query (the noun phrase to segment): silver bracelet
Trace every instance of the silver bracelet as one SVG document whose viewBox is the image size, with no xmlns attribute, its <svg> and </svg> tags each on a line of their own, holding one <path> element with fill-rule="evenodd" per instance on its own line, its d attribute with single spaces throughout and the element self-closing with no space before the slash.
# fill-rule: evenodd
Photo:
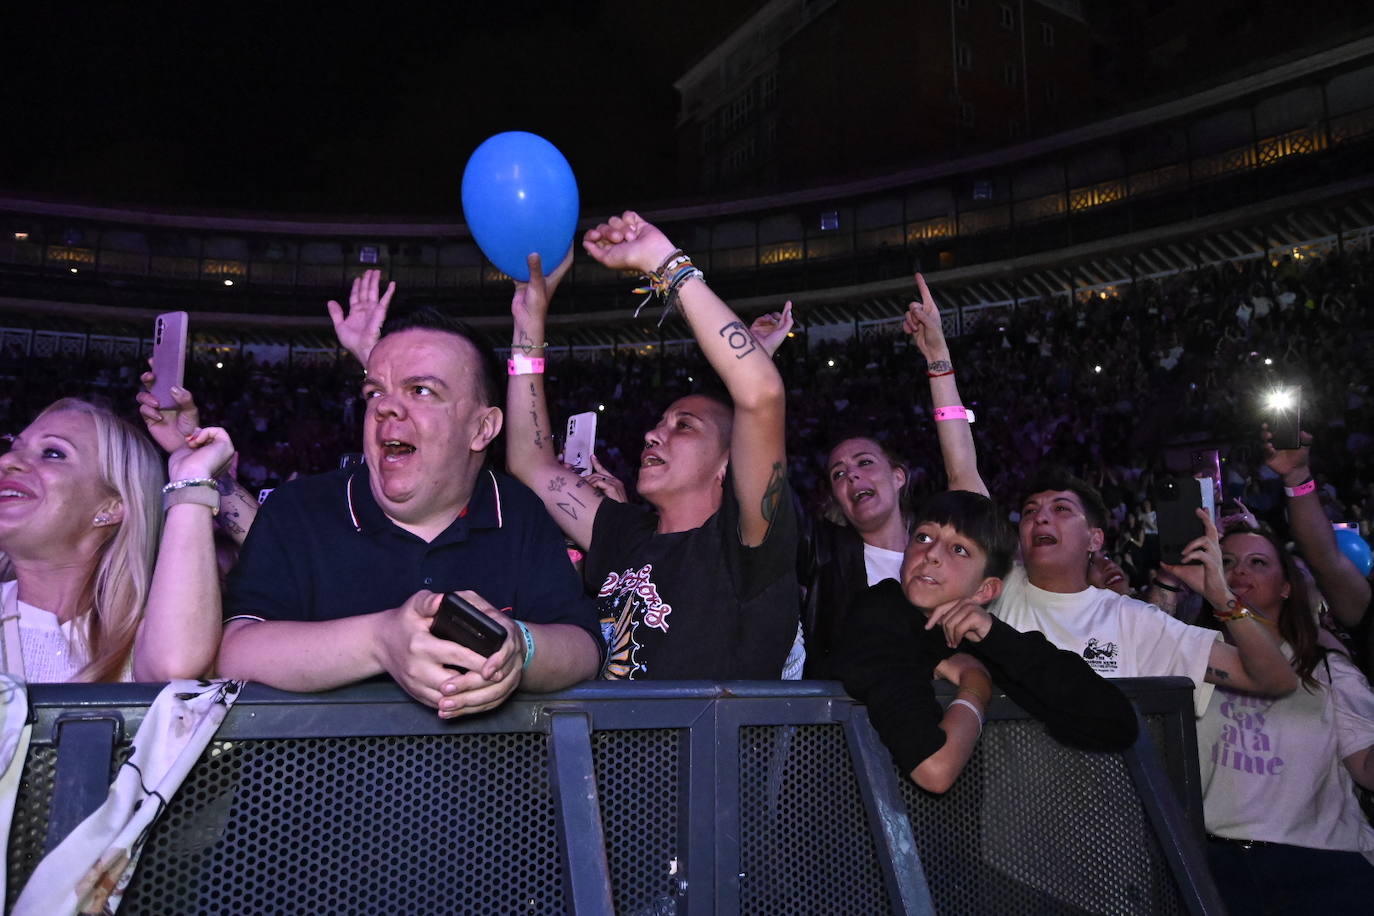
<svg viewBox="0 0 1374 916">
<path fill-rule="evenodd" d="M 166 494 L 189 487 L 197 486 L 201 486 L 213 488 L 218 491 L 218 486 L 217 481 L 213 478 L 188 478 L 170 482 L 163 487 L 162 492 Z"/>
</svg>

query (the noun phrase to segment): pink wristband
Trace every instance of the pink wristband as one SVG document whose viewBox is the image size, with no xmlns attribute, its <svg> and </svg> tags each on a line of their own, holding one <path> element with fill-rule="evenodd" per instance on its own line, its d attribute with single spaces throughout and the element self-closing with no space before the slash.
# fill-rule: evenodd
<svg viewBox="0 0 1374 916">
<path fill-rule="evenodd" d="M 1285 487 L 1285 492 L 1287 496 L 1292 497 L 1302 496 L 1315 491 L 1316 485 L 1314 479 L 1310 479 L 1303 483 L 1291 488 Z"/>
<path fill-rule="evenodd" d="M 514 354 L 508 360 L 508 375 L 513 376 L 535 374 L 543 374 L 545 370 L 545 358 L 532 358 L 519 354 Z"/>
<path fill-rule="evenodd" d="M 969 423 L 973 423 L 975 418 L 973 412 L 961 406 L 936 407 L 933 412 L 934 420 L 938 422 L 942 421 L 966 419 Z"/>
</svg>

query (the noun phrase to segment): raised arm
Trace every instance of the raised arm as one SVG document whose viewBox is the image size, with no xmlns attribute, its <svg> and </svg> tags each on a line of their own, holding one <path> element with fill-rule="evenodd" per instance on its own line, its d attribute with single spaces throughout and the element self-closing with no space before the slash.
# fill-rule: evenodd
<svg viewBox="0 0 1374 916">
<path fill-rule="evenodd" d="M 1298 680 L 1292 667 L 1281 651 L 1278 639 L 1258 615 L 1238 613 L 1244 608 L 1227 585 L 1222 563 L 1218 532 L 1207 511 L 1199 508 L 1197 513 L 1204 523 L 1204 536 L 1189 543 L 1182 552 L 1182 563 L 1178 565 L 1162 564 L 1162 568 L 1203 597 L 1219 620 L 1223 621 L 1234 645 L 1217 642 L 1212 646 L 1205 678 L 1207 682 L 1239 690 L 1273 696 L 1284 696 L 1297 688 Z"/>
<path fill-rule="evenodd" d="M 354 279 L 349 296 L 349 308 L 346 316 L 340 303 L 332 300 L 327 303 L 327 310 L 341 345 L 365 366 L 371 351 L 379 339 L 380 331 L 396 288 L 395 281 L 390 282 L 384 292 L 380 289 L 382 270 L 371 269 Z"/>
<path fill-rule="evenodd" d="M 963 408 L 938 309 L 922 275 L 918 272 L 915 276 L 921 300 L 911 302 L 903 321 L 903 328 L 926 359 L 933 406 L 937 412 L 942 408 Z M 967 490 L 987 496 L 989 492 L 977 468 L 976 451 L 968 418 L 956 417 L 942 420 L 937 416 L 935 426 L 950 490 Z"/>
<path fill-rule="evenodd" d="M 700 271 L 694 269 L 689 260 L 679 261 L 680 250 L 659 230 L 630 210 L 585 233 L 583 247 L 595 260 L 612 269 L 634 269 L 671 287 L 676 301 L 709 363 L 727 388 L 735 406 L 730 445 L 731 477 L 740 512 L 740 539 L 744 545 L 757 546 L 765 540 L 784 497 L 786 468 L 784 435 L 785 391 L 781 376 L 770 357 L 737 315 L 708 287 Z"/>
<path fill-rule="evenodd" d="M 507 389 L 506 436 L 508 470 L 539 496 L 549 513 L 566 535 L 586 550 L 590 544 L 595 514 L 603 499 L 601 491 L 558 461 L 547 406 L 543 368 L 546 364 L 546 323 L 548 306 L 554 290 L 572 263 L 571 248 L 561 265 L 546 279 L 538 255 L 529 255 L 530 282 L 516 284 L 511 306 L 513 321 L 511 372 Z"/>
<path fill-rule="evenodd" d="M 1299 551 L 1310 567 L 1320 590 L 1336 618 L 1346 627 L 1355 627 L 1362 619 L 1370 601 L 1371 589 L 1368 581 L 1338 547 L 1332 526 L 1323 509 L 1310 470 L 1310 435 L 1302 432 L 1300 448 L 1276 451 L 1271 444 L 1272 437 L 1266 425 L 1264 432 L 1267 465 L 1281 476 L 1287 495 L 1288 521 Z"/>
<path fill-rule="evenodd" d="M 221 597 L 213 537 L 212 506 L 193 498 L 203 492 L 212 502 L 219 499 L 212 481 L 233 454 L 233 445 L 224 429 L 198 429 L 169 457 L 169 475 L 172 485 L 184 485 L 171 492 L 149 594 L 134 644 L 133 675 L 136 681 L 163 681 L 175 678 L 196 678 L 211 672 L 221 637 Z"/>
<path fill-rule="evenodd" d="M 156 377 L 150 370 L 142 374 L 140 380 L 145 388 L 136 395 L 140 414 L 153 440 L 170 455 L 185 447 L 188 440 L 199 428 L 198 408 L 190 391 L 183 388 L 172 388 L 172 396 L 176 406 L 169 409 L 160 407 L 157 398 L 150 393 Z M 257 514 L 259 503 L 236 478 L 237 454 L 233 454 L 216 480 L 221 503 L 214 522 L 241 546 Z"/>
</svg>

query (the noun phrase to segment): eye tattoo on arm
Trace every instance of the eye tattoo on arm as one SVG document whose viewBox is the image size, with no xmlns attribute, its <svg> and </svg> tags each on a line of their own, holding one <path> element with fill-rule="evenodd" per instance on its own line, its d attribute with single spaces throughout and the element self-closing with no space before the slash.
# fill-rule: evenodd
<svg viewBox="0 0 1374 916">
<path fill-rule="evenodd" d="M 719 330 L 718 335 L 724 337 L 728 346 L 735 351 L 735 359 L 741 359 L 754 352 L 757 347 L 757 343 L 751 333 L 740 321 L 736 320 L 725 325 Z"/>
</svg>

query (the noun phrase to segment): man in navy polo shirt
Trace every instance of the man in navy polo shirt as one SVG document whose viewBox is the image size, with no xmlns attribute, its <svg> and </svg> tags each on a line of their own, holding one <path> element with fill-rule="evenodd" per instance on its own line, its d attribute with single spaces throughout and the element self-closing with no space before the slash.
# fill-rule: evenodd
<svg viewBox="0 0 1374 916">
<path fill-rule="evenodd" d="M 536 497 L 520 483 L 484 467 L 485 451 L 503 426 L 482 352 L 449 318 L 431 309 L 391 319 L 366 361 L 364 441 L 365 464 L 289 483 L 275 491 L 254 523 L 226 590 L 226 620 L 219 655 L 219 674 L 298 691 L 326 690 L 388 672 L 413 697 L 446 718 L 495 708 L 518 686 L 531 691 L 552 691 L 595 676 L 602 660 L 595 606 L 584 597 L 558 531 Z M 509 634 L 502 648 L 488 659 L 428 633 L 444 592 L 456 590 L 499 622 Z M 445 664 L 469 669 L 459 675 Z"/>
</svg>

